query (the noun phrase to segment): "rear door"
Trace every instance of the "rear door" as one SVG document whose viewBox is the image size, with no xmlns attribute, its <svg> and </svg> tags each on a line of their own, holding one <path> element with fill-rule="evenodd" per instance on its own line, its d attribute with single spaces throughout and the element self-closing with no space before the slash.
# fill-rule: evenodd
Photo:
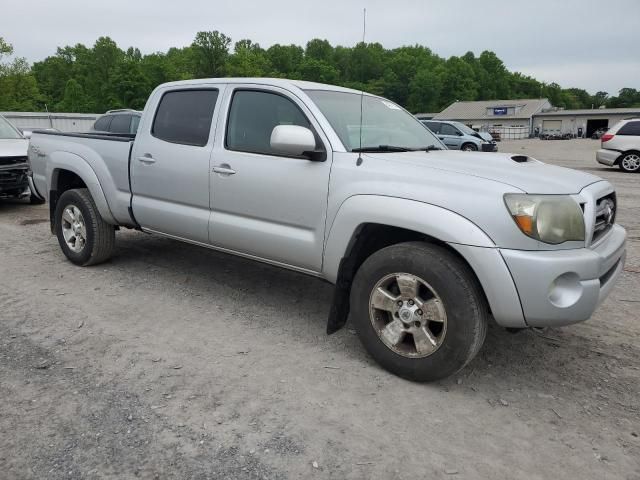
<svg viewBox="0 0 640 480">
<path fill-rule="evenodd" d="M 155 112 L 144 116 L 135 141 L 131 156 L 131 177 L 133 211 L 137 221 L 143 228 L 202 243 L 208 243 L 209 205 L 209 182 L 210 158 L 215 136 L 215 118 L 217 114 L 220 94 L 224 86 L 203 84 L 173 89 L 169 87 L 159 90 L 150 101 L 148 112 Z"/>
<path fill-rule="evenodd" d="M 314 118 L 301 100 L 293 94 L 281 88 L 240 84 L 228 87 L 225 100 L 226 120 L 221 115 L 218 137 L 212 156 L 212 184 L 210 241 L 214 246 L 239 253 L 315 272 L 321 269 L 331 156 L 330 144 Z M 316 134 L 317 149 L 324 149 L 326 156 L 324 161 L 312 161 L 306 158 L 284 156 L 272 150 L 270 144 L 271 134 L 276 125 L 292 124 L 309 128 Z"/>
<path fill-rule="evenodd" d="M 445 144 L 448 148 L 453 149 L 460 149 L 462 141 L 462 133 L 458 129 L 451 125 L 447 123 L 441 123 L 439 131 L 438 136 Z"/>
</svg>

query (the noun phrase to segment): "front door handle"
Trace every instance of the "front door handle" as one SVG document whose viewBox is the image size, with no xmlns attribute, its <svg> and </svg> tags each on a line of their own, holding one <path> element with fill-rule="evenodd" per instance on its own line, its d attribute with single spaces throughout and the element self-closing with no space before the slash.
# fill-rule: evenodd
<svg viewBox="0 0 640 480">
<path fill-rule="evenodd" d="M 156 160 L 153 158 L 151 154 L 147 153 L 143 154 L 145 155 L 136 158 L 138 161 L 144 164 L 151 164 L 155 163 Z"/>
<path fill-rule="evenodd" d="M 229 164 L 224 163 L 213 167 L 213 172 L 224 176 L 228 176 L 232 175 L 236 173 L 236 171 L 231 168 Z"/>
</svg>

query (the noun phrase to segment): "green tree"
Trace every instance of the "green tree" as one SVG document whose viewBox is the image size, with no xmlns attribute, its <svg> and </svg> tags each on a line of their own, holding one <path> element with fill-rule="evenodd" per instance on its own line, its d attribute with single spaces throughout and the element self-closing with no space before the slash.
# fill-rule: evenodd
<svg viewBox="0 0 640 480">
<path fill-rule="evenodd" d="M 231 43 L 231 38 L 218 31 L 212 31 L 206 32 L 202 31 L 197 33 L 195 38 L 191 46 L 193 55 L 194 67 L 194 72 L 195 76 L 200 78 L 211 77 L 221 77 L 225 75 L 225 68 L 227 60 L 229 56 L 229 47 Z"/>
</svg>

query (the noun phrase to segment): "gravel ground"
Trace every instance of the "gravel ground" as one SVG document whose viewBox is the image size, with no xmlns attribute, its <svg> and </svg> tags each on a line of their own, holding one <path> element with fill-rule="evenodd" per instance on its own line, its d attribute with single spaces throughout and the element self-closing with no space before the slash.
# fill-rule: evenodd
<svg viewBox="0 0 640 480">
<path fill-rule="evenodd" d="M 513 335 L 492 324 L 486 343 L 477 358 L 457 376 L 435 384 L 413 384 L 386 373 L 369 359 L 349 326 L 331 337 L 324 334 L 332 287 L 315 279 L 140 232 L 119 231 L 117 255 L 105 265 L 81 269 L 66 261 L 48 227 L 47 207 L 13 201 L 0 204 L 0 477 L 9 479 L 108 478 L 199 478 L 268 479 L 304 478 L 459 479 L 640 479 L 640 321 L 640 224 L 636 210 L 640 199 L 639 176 L 599 167 L 593 158 L 599 142 L 589 140 L 555 141 L 502 141 L 500 150 L 527 153 L 549 162 L 596 173 L 614 182 L 619 194 L 619 219 L 630 235 L 627 268 L 613 293 L 588 322 L 538 333 L 526 331 Z"/>
</svg>

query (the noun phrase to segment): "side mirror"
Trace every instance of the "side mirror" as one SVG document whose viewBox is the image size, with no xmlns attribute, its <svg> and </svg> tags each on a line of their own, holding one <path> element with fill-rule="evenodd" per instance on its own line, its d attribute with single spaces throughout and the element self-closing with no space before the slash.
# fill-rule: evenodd
<svg viewBox="0 0 640 480">
<path fill-rule="evenodd" d="M 309 156 L 316 150 L 316 141 L 314 135 L 310 129 L 295 125 L 278 125 L 273 129 L 270 140 L 270 145 L 275 151 L 286 155 L 297 156 Z"/>
</svg>

